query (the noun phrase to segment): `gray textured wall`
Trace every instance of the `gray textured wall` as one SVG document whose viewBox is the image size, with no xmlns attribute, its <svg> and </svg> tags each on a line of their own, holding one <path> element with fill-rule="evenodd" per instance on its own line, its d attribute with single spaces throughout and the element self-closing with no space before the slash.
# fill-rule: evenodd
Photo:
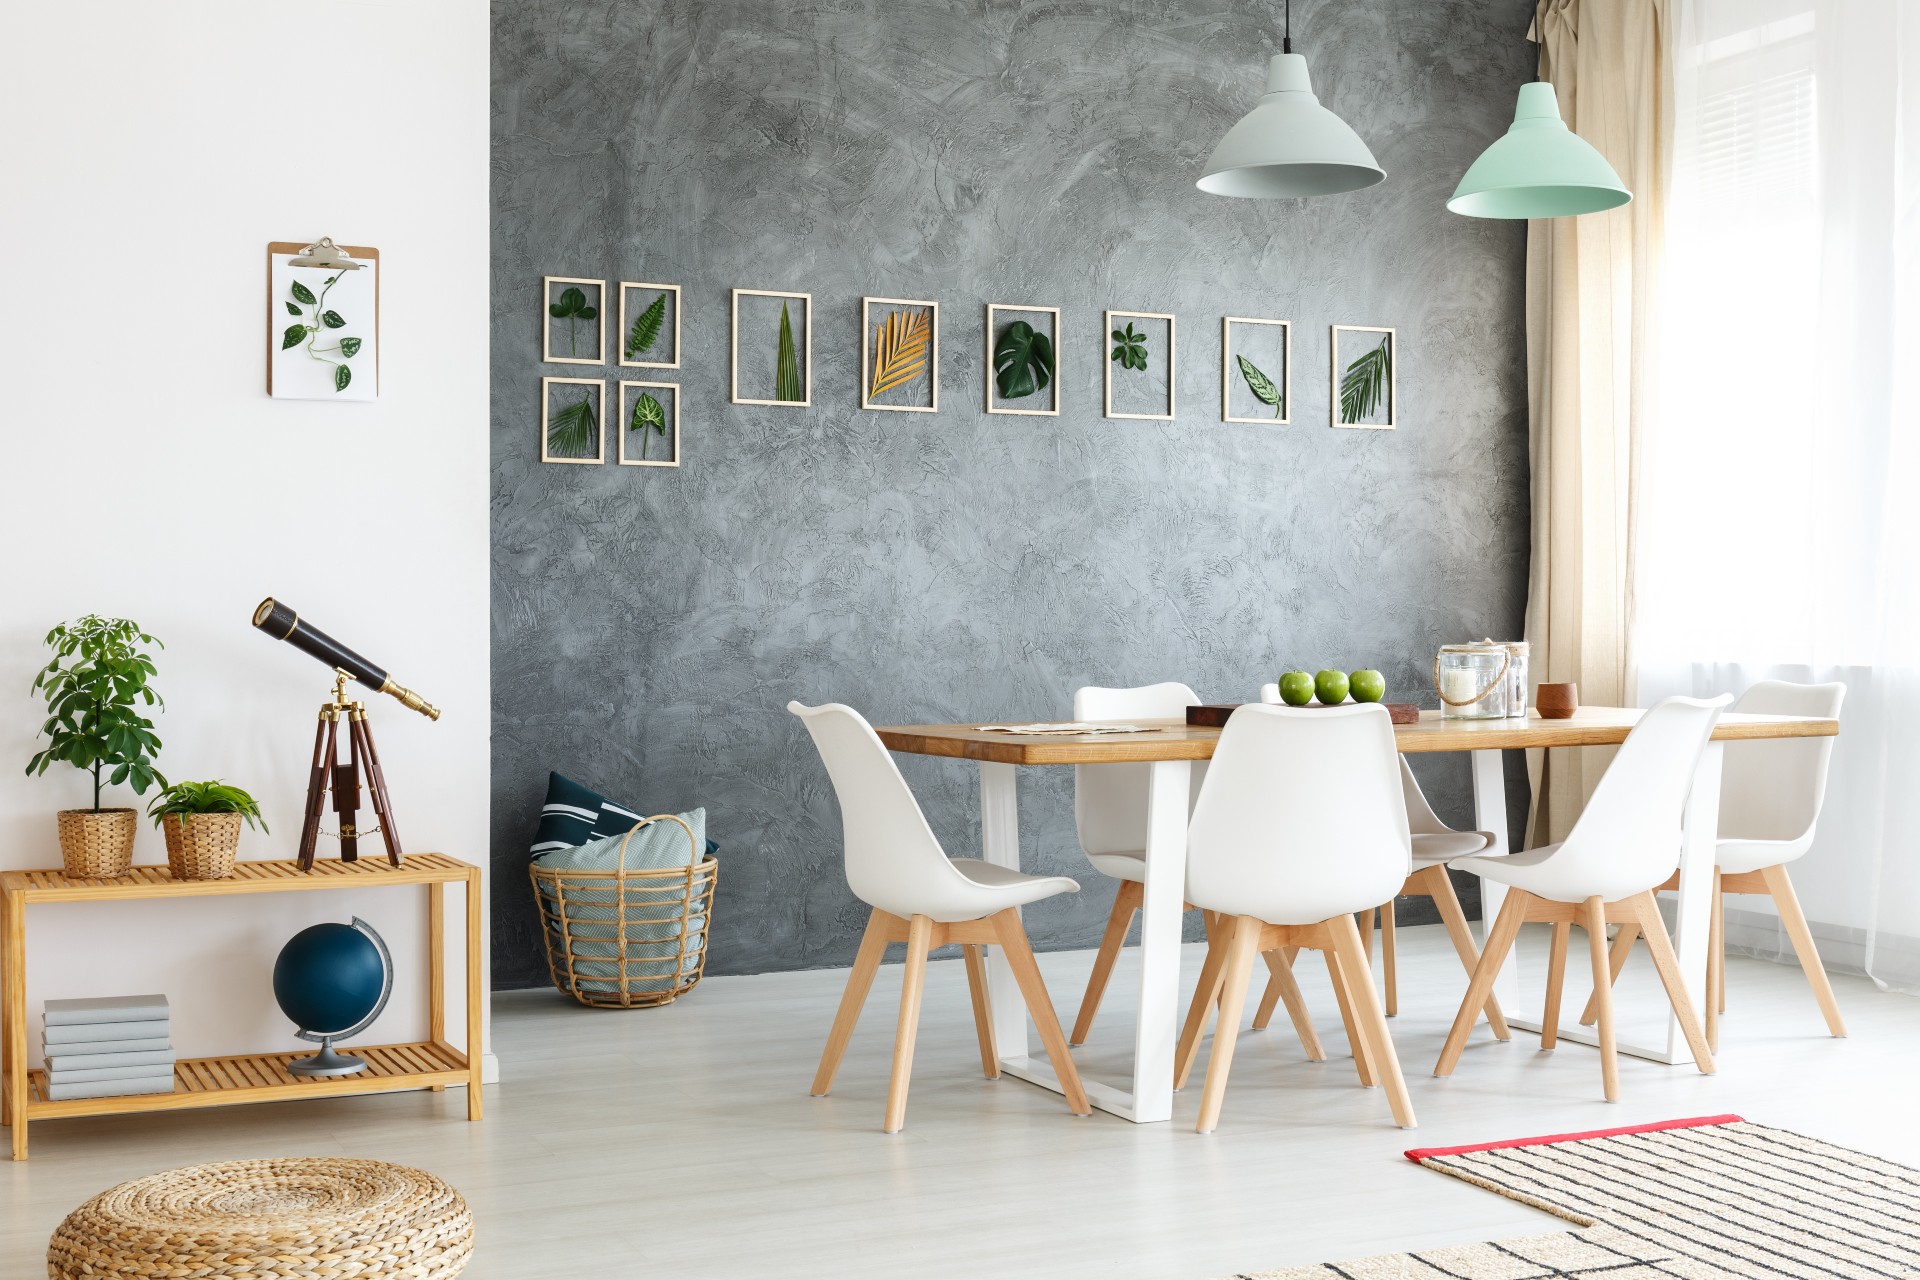
<svg viewBox="0 0 1920 1280">
<path fill-rule="evenodd" d="M 863 918 L 838 869 L 838 810 L 787 699 L 848 701 L 877 723 L 1062 716 L 1075 686 L 1185 679 L 1211 700 L 1245 699 L 1284 666 L 1380 666 L 1401 696 L 1421 689 L 1436 644 L 1521 630 L 1527 544 L 1521 226 L 1456 218 L 1442 204 L 1473 155 L 1506 126 L 1516 87 L 1531 74 L 1527 0 L 1299 0 L 1294 30 L 1323 97 L 1367 138 L 1390 178 L 1367 192 L 1308 202 L 1245 202 L 1202 196 L 1192 185 L 1214 141 L 1253 101 L 1279 36 L 1279 0 L 1076 0 L 1072 2 L 495 0 L 492 351 L 495 980 L 502 987 L 544 982 L 523 854 L 549 767 L 656 810 L 704 804 L 724 852 L 710 972 L 741 972 L 847 963 Z M 588 371 L 538 363 L 542 274 L 672 281 L 686 290 L 682 469 L 549 466 L 537 462 L 538 377 Z M 789 410 L 728 405 L 728 289 L 810 290 L 815 302 L 813 407 Z M 939 298 L 944 312 L 939 416 L 858 410 L 860 295 Z M 1060 418 L 989 417 L 981 411 L 984 303 L 1064 307 Z M 1073 838 L 1068 771 L 1033 771 L 1023 779 L 1022 836 L 1028 868 L 1080 875 L 1089 890 L 1029 910 L 1041 947 L 1093 946 L 1112 888 L 1088 870 Z M 1180 315 L 1179 421 L 1154 424 L 1101 419 L 1102 310 L 1111 307 Z M 1295 320 L 1294 426 L 1220 424 L 1218 328 L 1223 313 Z M 1327 326 L 1334 321 L 1399 327 L 1401 428 L 1393 433 L 1328 429 Z M 976 847 L 975 774 L 961 764 L 907 759 L 902 766 L 951 852 Z M 1422 762 L 1442 814 L 1469 816 L 1464 760 Z"/>
</svg>

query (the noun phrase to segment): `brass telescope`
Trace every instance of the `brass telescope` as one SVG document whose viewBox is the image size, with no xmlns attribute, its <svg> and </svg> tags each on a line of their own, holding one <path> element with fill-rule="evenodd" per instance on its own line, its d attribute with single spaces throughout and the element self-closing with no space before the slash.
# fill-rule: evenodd
<svg viewBox="0 0 1920 1280">
<path fill-rule="evenodd" d="M 441 712 L 414 692 L 396 683 L 388 672 L 299 618 L 298 612 L 269 596 L 254 610 L 253 625 L 329 666 L 335 673 L 333 695 L 320 709 L 310 773 L 298 860 L 303 871 L 312 869 L 321 820 L 329 792 L 338 818 L 342 861 L 357 861 L 360 836 L 381 834 L 391 865 L 401 866 L 402 852 L 392 813 L 384 774 L 363 703 L 347 698 L 347 682 L 354 679 L 437 721 Z M 377 817 L 376 828 L 362 831 L 356 823 L 363 777 Z M 338 757 L 338 728 L 344 718 L 348 728 L 345 760 Z"/>
</svg>

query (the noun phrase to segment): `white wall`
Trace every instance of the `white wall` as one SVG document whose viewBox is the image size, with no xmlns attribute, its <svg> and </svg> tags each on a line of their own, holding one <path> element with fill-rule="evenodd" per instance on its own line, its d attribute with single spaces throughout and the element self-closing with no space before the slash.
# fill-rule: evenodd
<svg viewBox="0 0 1920 1280">
<path fill-rule="evenodd" d="M 488 7 L 482 0 L 375 0 L 314 6 L 238 1 L 65 0 L 9 6 L 0 55 L 0 252 L 6 259 L 0 316 L 0 867 L 58 866 L 53 812 L 88 803 L 85 777 L 64 764 L 37 780 L 22 776 L 42 715 L 28 690 L 50 625 L 90 612 L 134 617 L 159 638 L 161 768 L 173 779 L 223 778 L 261 798 L 273 833 L 243 838 L 242 857 L 292 856 L 313 726 L 329 675 L 318 663 L 248 626 L 254 603 L 273 593 L 443 708 L 435 724 L 368 692 L 405 845 L 486 863 L 489 714 L 487 575 Z M 396 997 L 368 1042 L 424 1036 L 424 891 L 395 889 L 32 909 L 28 925 L 32 1033 L 45 998 L 164 990 L 175 1008 L 177 1047 L 190 1055 L 299 1047 L 271 998 L 269 975 L 278 946 L 307 923 L 366 916 L 394 946 Z M 369 405 L 269 400 L 264 390 L 266 244 L 325 235 L 382 251 L 381 396 Z M 164 862 L 161 837 L 143 821 L 136 860 Z M 459 957 L 461 902 L 449 890 L 450 945 Z M 463 1042 L 462 1000 L 449 1000 L 450 1037 Z"/>
</svg>

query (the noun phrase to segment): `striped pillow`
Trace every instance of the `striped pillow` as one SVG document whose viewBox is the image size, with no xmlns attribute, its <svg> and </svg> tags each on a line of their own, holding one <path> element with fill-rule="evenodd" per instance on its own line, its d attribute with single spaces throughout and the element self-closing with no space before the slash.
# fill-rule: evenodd
<svg viewBox="0 0 1920 1280">
<path fill-rule="evenodd" d="M 531 856 L 536 859 L 555 852 L 628 831 L 646 815 L 609 800 L 587 787 L 556 773 L 550 773 L 549 785 L 538 828 L 530 850 Z"/>
</svg>

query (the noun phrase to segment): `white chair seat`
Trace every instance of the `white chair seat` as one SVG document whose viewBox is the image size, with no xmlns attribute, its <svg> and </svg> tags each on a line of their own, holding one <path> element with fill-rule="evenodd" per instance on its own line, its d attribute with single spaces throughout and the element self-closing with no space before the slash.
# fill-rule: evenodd
<svg viewBox="0 0 1920 1280">
<path fill-rule="evenodd" d="M 1146 876 L 1146 864 L 1143 852 L 1127 853 L 1112 853 L 1087 854 L 1089 863 L 1103 875 L 1122 880 L 1143 883 Z"/>
<path fill-rule="evenodd" d="M 1732 875 L 1745 874 L 1792 861 L 1804 854 L 1811 843 L 1811 831 L 1806 837 L 1796 840 L 1722 840 L 1717 844 L 1716 861 L 1723 874 Z"/>
<path fill-rule="evenodd" d="M 1577 878 L 1570 880 L 1565 874 L 1565 866 L 1554 867 L 1551 858 L 1563 846 L 1555 843 L 1511 855 L 1490 857 L 1470 856 L 1451 861 L 1450 866 L 1553 901 L 1582 902 L 1595 895 L 1590 891 L 1591 878 Z"/>
<path fill-rule="evenodd" d="M 1456 858 L 1478 854 L 1491 847 L 1495 841 L 1490 833 L 1475 831 L 1449 831 L 1442 833 L 1415 833 L 1411 836 L 1413 865 L 1417 869 L 1425 865 L 1450 861 Z"/>
<path fill-rule="evenodd" d="M 955 869 L 975 885 L 992 893 L 995 904 L 990 910 L 997 911 L 1038 901 L 1056 894 L 1078 892 L 1079 884 L 1071 878 L 1052 876 L 1035 876 L 981 860 L 956 858 L 950 860 Z"/>
</svg>

